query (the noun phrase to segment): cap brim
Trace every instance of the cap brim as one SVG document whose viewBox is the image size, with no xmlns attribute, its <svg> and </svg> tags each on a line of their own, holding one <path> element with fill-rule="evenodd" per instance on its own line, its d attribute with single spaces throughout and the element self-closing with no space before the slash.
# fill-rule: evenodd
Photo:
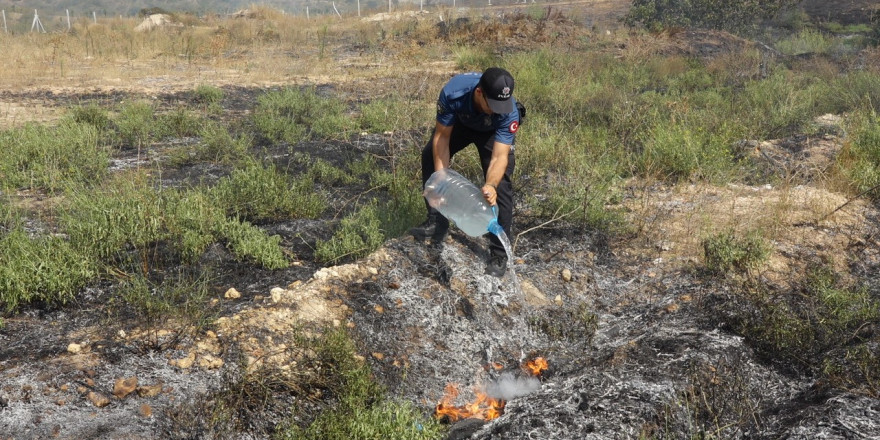
<svg viewBox="0 0 880 440">
<path fill-rule="evenodd" d="M 487 99 L 488 104 L 493 113 L 500 114 L 505 114 L 513 112 L 514 106 L 513 99 L 508 99 L 503 101 L 499 100 Z"/>
</svg>

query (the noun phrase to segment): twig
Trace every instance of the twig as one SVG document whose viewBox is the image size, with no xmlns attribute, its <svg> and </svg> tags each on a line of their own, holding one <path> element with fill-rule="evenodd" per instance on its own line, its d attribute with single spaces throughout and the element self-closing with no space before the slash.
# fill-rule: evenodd
<svg viewBox="0 0 880 440">
<path fill-rule="evenodd" d="M 543 227 L 549 224 L 562 219 L 566 217 L 575 213 L 579 208 L 576 208 L 569 212 L 560 216 L 556 216 L 562 208 L 561 205 L 556 211 L 551 219 L 545 222 L 538 225 L 525 230 L 517 234 L 512 247 L 514 251 L 520 236 L 529 232 Z"/>
<path fill-rule="evenodd" d="M 866 190 L 865 190 L 853 197 L 849 199 L 845 202 L 829 213 L 825 215 L 816 221 L 816 225 L 843 208 L 855 200 L 879 188 L 880 188 L 880 184 L 878 184 Z"/>
</svg>

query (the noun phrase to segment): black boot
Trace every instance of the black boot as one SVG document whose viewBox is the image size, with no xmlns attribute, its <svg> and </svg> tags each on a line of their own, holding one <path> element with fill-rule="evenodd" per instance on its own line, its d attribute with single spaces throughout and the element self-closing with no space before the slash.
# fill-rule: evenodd
<svg viewBox="0 0 880 440">
<path fill-rule="evenodd" d="M 507 266 L 508 260 L 507 256 L 503 254 L 492 252 L 488 261 L 485 272 L 486 274 L 494 276 L 500 278 L 504 276 L 507 270 Z"/>
<path fill-rule="evenodd" d="M 433 244 L 437 244 L 442 242 L 448 234 L 449 226 L 449 221 L 442 215 L 438 213 L 430 213 L 427 220 L 420 225 L 412 228 L 408 231 L 415 237 L 422 240 L 430 238 Z"/>
</svg>

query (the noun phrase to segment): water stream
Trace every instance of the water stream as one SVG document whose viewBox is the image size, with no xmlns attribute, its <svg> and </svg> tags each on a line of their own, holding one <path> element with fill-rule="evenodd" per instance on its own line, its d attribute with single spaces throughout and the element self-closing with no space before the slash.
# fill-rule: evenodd
<svg viewBox="0 0 880 440">
<path fill-rule="evenodd" d="M 511 276 L 513 288 L 513 292 L 516 297 L 520 299 L 524 299 L 518 278 L 514 269 L 514 257 L 511 244 L 509 239 L 504 231 L 500 230 L 496 235 L 500 240 L 506 252 L 508 269 Z"/>
</svg>

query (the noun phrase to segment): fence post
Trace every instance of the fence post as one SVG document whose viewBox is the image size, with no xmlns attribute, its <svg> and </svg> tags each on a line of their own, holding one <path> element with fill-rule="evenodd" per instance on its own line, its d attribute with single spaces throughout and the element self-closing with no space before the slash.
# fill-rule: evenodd
<svg viewBox="0 0 880 440">
<path fill-rule="evenodd" d="M 71 29 L 71 24 L 69 11 L 70 10 L 66 9 L 66 16 L 67 20 L 68 30 L 69 32 Z"/>
<path fill-rule="evenodd" d="M 33 32 L 35 28 L 36 28 L 43 33 L 47 33 L 46 32 L 40 20 L 39 20 L 37 11 L 35 8 L 34 15 L 34 19 L 32 25 L 31 32 Z"/>
<path fill-rule="evenodd" d="M 93 11 L 93 21 L 96 25 L 97 24 L 96 13 L 97 12 Z"/>
<path fill-rule="evenodd" d="M 2 10 L 2 17 L 3 21 L 4 33 L 8 33 L 6 18 L 5 11 L 6 10 Z"/>
</svg>

